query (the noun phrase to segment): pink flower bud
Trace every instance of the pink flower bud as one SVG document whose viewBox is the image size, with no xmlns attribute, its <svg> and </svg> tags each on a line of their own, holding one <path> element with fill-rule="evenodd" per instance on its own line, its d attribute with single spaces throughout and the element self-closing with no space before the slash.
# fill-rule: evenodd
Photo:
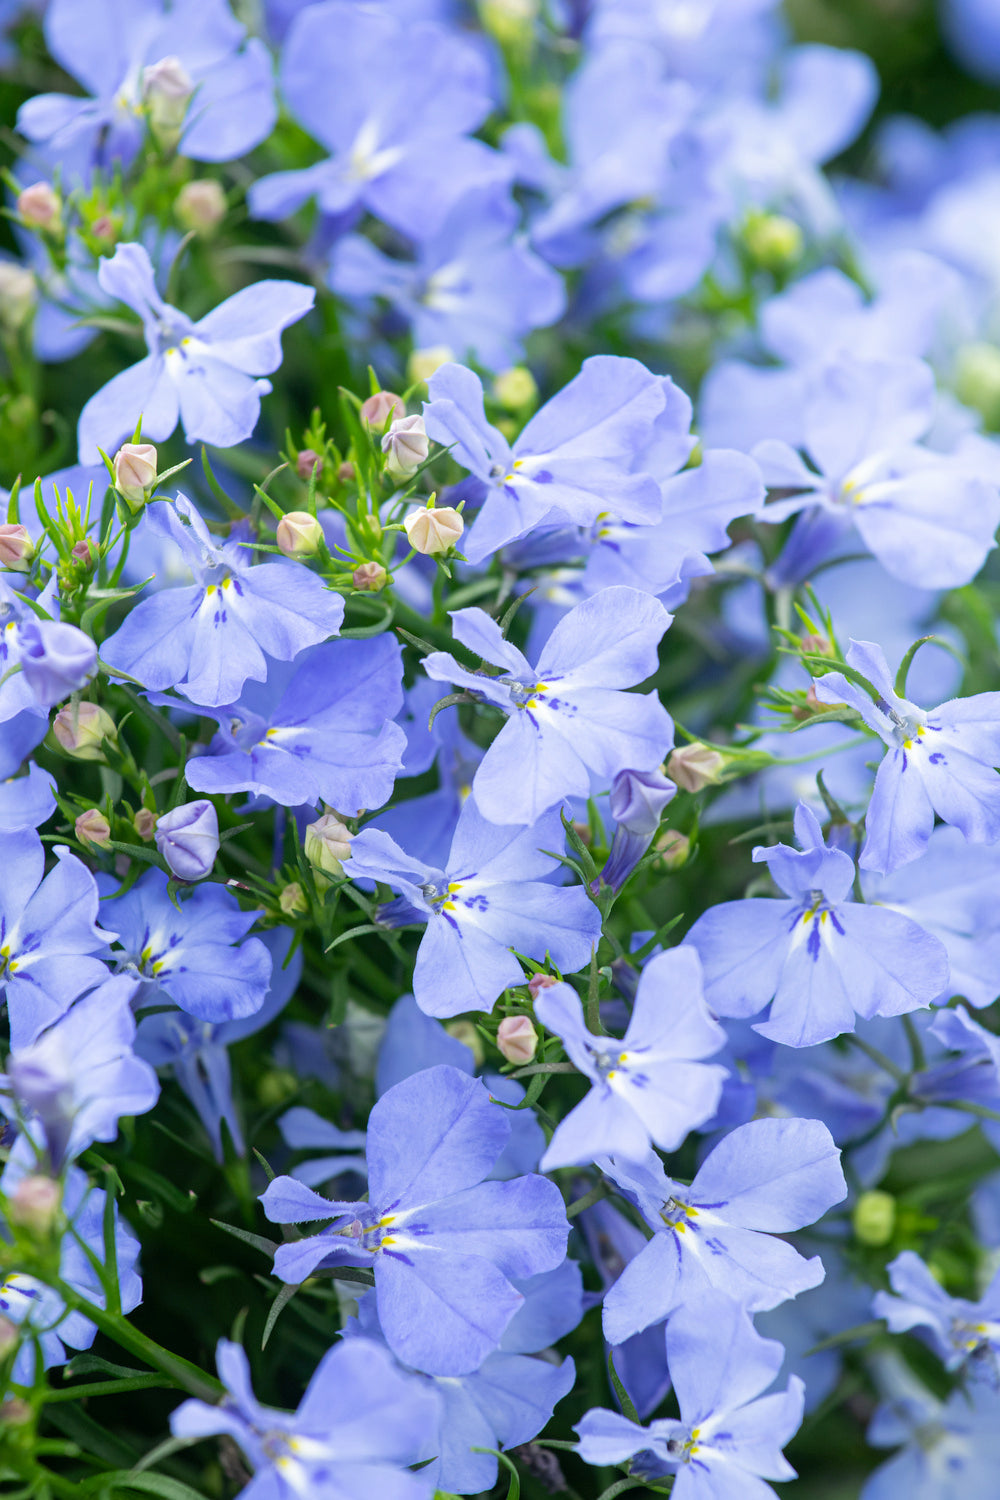
<svg viewBox="0 0 1000 1500">
<path fill-rule="evenodd" d="M 148 809 L 143 807 L 136 812 L 133 821 L 133 825 L 137 834 L 145 843 L 153 838 L 157 823 L 156 815 Z"/>
<path fill-rule="evenodd" d="M 404 479 L 411 477 L 427 459 L 429 452 L 429 441 L 421 414 L 395 419 L 381 440 L 382 451 L 387 455 L 386 469 L 392 477 Z"/>
<path fill-rule="evenodd" d="M 528 982 L 528 987 L 532 1000 L 537 999 L 538 993 L 542 990 L 553 986 L 558 982 L 555 978 L 549 975 L 541 973 L 537 973 L 532 975 Z"/>
<path fill-rule="evenodd" d="M 88 701 L 75 703 L 68 703 L 59 710 L 53 722 L 52 729 L 54 737 L 65 752 L 76 759 L 92 761 L 104 760 L 103 743 L 105 739 L 116 741 L 116 727 L 112 718 L 102 707 Z"/>
<path fill-rule="evenodd" d="M 452 507 L 435 508 L 427 507 L 409 511 L 403 522 L 408 541 L 414 550 L 424 555 L 442 555 L 452 550 L 464 532 L 464 522 L 460 513 Z"/>
<path fill-rule="evenodd" d="M 154 445 L 126 443 L 116 453 L 113 463 L 115 488 L 133 511 L 139 510 L 145 503 L 154 485 L 157 471 L 157 451 Z"/>
<path fill-rule="evenodd" d="M 360 414 L 362 423 L 373 431 L 382 432 L 390 421 L 405 416 L 405 408 L 400 397 L 389 391 L 379 391 L 368 397 L 362 404 Z"/>
<path fill-rule="evenodd" d="M 511 1063 L 529 1063 L 535 1055 L 538 1044 L 538 1034 L 531 1020 L 526 1016 L 512 1016 L 504 1019 L 499 1026 L 497 1036 L 497 1045 L 504 1058 Z"/>
<path fill-rule="evenodd" d="M 97 848 L 109 848 L 111 831 L 108 821 L 98 809 L 92 808 L 83 812 L 76 818 L 74 827 L 77 840 L 85 846 Z"/>
<path fill-rule="evenodd" d="M 355 480 L 356 476 L 356 471 L 354 465 L 348 461 L 344 461 L 339 466 L 337 472 L 337 479 L 342 483 L 349 483 Z"/>
<path fill-rule="evenodd" d="M 208 799 L 200 799 L 177 807 L 159 817 L 154 835 L 157 848 L 173 875 L 185 881 L 197 881 L 210 873 L 220 846 L 217 814 L 214 805 Z"/>
<path fill-rule="evenodd" d="M 19 523 L 2 523 L 0 527 L 0 568 L 23 572 L 29 571 L 35 549 L 34 544 L 26 527 Z"/>
<path fill-rule="evenodd" d="M 62 1194 L 60 1184 L 53 1179 L 39 1175 L 29 1175 L 22 1179 L 9 1200 L 9 1217 L 13 1222 L 38 1234 L 46 1234 L 54 1223 L 60 1209 Z"/>
<path fill-rule="evenodd" d="M 92 565 L 93 561 L 93 550 L 90 542 L 85 538 L 74 544 L 70 554 L 79 562 L 88 567 Z"/>
<path fill-rule="evenodd" d="M 174 211 L 178 220 L 185 229 L 206 236 L 211 235 L 223 221 L 227 210 L 226 195 L 221 185 L 217 180 L 209 178 L 186 183 L 180 191 L 174 205 Z"/>
<path fill-rule="evenodd" d="M 370 561 L 358 566 L 351 575 L 355 589 L 377 592 L 385 586 L 388 576 L 385 568 L 377 562 Z"/>
<path fill-rule="evenodd" d="M 316 518 L 307 512 L 295 511 L 286 514 L 278 524 L 276 535 L 277 544 L 281 552 L 287 557 L 293 558 L 315 556 L 323 539 L 322 529 Z"/>
<path fill-rule="evenodd" d="M 296 462 L 296 471 L 299 478 L 308 483 L 315 469 L 322 464 L 322 459 L 313 449 L 303 449 L 298 455 Z"/>
<path fill-rule="evenodd" d="M 17 211 L 23 221 L 33 228 L 58 233 L 61 227 L 61 199 L 49 182 L 39 181 L 24 189 L 19 195 L 17 201 Z"/>
<path fill-rule="evenodd" d="M 724 757 L 717 751 L 697 741 L 673 751 L 666 765 L 666 774 L 681 788 L 689 792 L 696 792 L 707 786 L 719 784 L 726 763 Z"/>
<path fill-rule="evenodd" d="M 309 862 L 322 872 L 335 876 L 343 875 L 342 861 L 350 859 L 352 835 L 349 829 L 333 814 L 327 813 L 305 828 L 304 851 Z"/>
</svg>

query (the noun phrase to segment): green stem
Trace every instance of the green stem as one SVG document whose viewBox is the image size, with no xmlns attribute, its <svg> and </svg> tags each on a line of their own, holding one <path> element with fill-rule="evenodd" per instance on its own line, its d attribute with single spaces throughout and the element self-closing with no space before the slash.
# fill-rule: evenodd
<svg viewBox="0 0 1000 1500">
<path fill-rule="evenodd" d="M 213 1403 L 224 1393 L 224 1387 L 216 1378 L 207 1374 L 181 1356 L 175 1355 L 135 1328 L 122 1316 L 113 1314 L 82 1297 L 74 1288 L 59 1279 L 52 1284 L 67 1306 L 82 1313 L 94 1323 L 98 1329 L 122 1348 L 132 1353 L 154 1369 L 169 1377 L 170 1381 L 194 1396 Z"/>
<path fill-rule="evenodd" d="M 863 1039 L 853 1033 L 848 1033 L 846 1039 L 849 1043 L 859 1049 L 900 1084 L 905 1083 L 907 1079 L 906 1071 L 893 1062 L 883 1053 Z"/>
<path fill-rule="evenodd" d="M 153 1374 L 147 1375 L 142 1374 L 133 1377 L 86 1384 L 73 1385 L 50 1391 L 45 1396 L 45 1405 L 57 1402 L 87 1399 L 97 1396 L 122 1394 L 133 1391 L 153 1389 L 178 1389 L 177 1382 L 165 1379 L 160 1375 Z"/>
</svg>

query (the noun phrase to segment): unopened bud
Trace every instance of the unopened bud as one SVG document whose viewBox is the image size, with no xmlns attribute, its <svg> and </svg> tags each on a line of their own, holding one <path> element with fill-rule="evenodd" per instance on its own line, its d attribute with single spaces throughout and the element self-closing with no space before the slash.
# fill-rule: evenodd
<svg viewBox="0 0 1000 1500">
<path fill-rule="evenodd" d="M 279 907 L 286 916 L 303 915 L 308 909 L 308 903 L 301 886 L 298 882 L 292 882 L 285 886 L 279 894 Z"/>
<path fill-rule="evenodd" d="M 73 558 L 86 567 L 90 567 L 93 562 L 93 549 L 88 539 L 83 539 L 73 545 L 71 550 L 71 554 Z"/>
<path fill-rule="evenodd" d="M 538 1034 L 531 1020 L 525 1016 L 512 1016 L 506 1018 L 500 1023 L 497 1034 L 497 1046 L 507 1062 L 523 1064 L 529 1063 L 536 1054 L 538 1043 Z"/>
<path fill-rule="evenodd" d="M 464 522 L 460 513 L 452 507 L 435 508 L 425 507 L 410 511 L 404 519 L 405 532 L 411 548 L 424 555 L 442 555 L 452 550 L 464 532 Z"/>
<path fill-rule="evenodd" d="M 157 823 L 156 814 L 144 807 L 138 810 L 134 816 L 133 823 L 136 833 L 145 843 L 153 839 Z"/>
<path fill-rule="evenodd" d="M 380 448 L 387 457 L 386 469 L 394 478 L 410 478 L 427 459 L 429 452 L 429 441 L 421 414 L 394 420 L 382 439 Z"/>
<path fill-rule="evenodd" d="M 338 466 L 337 473 L 337 478 L 340 483 L 350 483 L 354 481 L 356 477 L 356 471 L 354 465 L 348 461 L 344 461 Z"/>
<path fill-rule="evenodd" d="M 214 805 L 206 798 L 175 807 L 158 818 L 155 833 L 156 846 L 172 874 L 185 881 L 199 880 L 210 874 L 220 847 L 218 819 Z"/>
<path fill-rule="evenodd" d="M 496 377 L 493 387 L 493 393 L 497 401 L 508 411 L 516 412 L 533 403 L 538 397 L 538 387 L 530 370 L 523 366 L 516 366 L 503 372 Z"/>
<path fill-rule="evenodd" d="M 389 391 L 377 391 L 370 396 L 361 404 L 360 415 L 362 423 L 372 431 L 383 432 L 389 422 L 405 415 L 405 408 L 400 397 Z"/>
<path fill-rule="evenodd" d="M 194 90 L 193 80 L 179 59 L 171 55 L 143 69 L 143 98 L 148 110 L 150 126 L 159 143 L 164 147 L 173 148 L 179 141 L 188 105 Z"/>
<path fill-rule="evenodd" d="M 307 512 L 295 511 L 286 514 L 278 524 L 276 535 L 277 546 L 286 557 L 308 557 L 316 554 L 323 539 L 322 529 L 317 519 Z"/>
<path fill-rule="evenodd" d="M 654 841 L 653 846 L 659 857 L 659 863 L 669 872 L 679 870 L 687 863 L 690 856 L 691 842 L 687 836 L 675 829 L 665 829 Z"/>
<path fill-rule="evenodd" d="M 352 835 L 349 829 L 332 813 L 323 815 L 305 829 L 304 850 L 306 857 L 312 865 L 324 873 L 335 876 L 343 875 L 342 861 L 350 859 Z"/>
<path fill-rule="evenodd" d="M 9 1397 L 0 1402 L 0 1421 L 5 1427 L 28 1426 L 34 1419 L 34 1412 L 30 1403 L 22 1398 L 16 1397 Z"/>
<path fill-rule="evenodd" d="M 98 809 L 92 808 L 83 812 L 76 818 L 74 827 L 76 839 L 83 845 L 98 848 L 109 848 L 111 830 L 108 821 Z"/>
<path fill-rule="evenodd" d="M 10 331 L 14 331 L 23 326 L 34 310 L 37 300 L 37 289 L 34 274 L 11 261 L 0 261 L 0 323 Z"/>
<path fill-rule="evenodd" d="M 445 1029 L 449 1035 L 470 1049 L 477 1067 L 481 1067 L 485 1059 L 485 1052 L 481 1035 L 474 1023 L 466 1020 L 458 1020 L 446 1024 Z"/>
<path fill-rule="evenodd" d="M 19 523 L 2 523 L 0 527 L 0 568 L 23 572 L 28 572 L 36 548 L 26 527 Z"/>
<path fill-rule="evenodd" d="M 878 1189 L 860 1193 L 852 1214 L 852 1220 L 855 1236 L 862 1244 L 875 1248 L 887 1245 L 892 1238 L 895 1229 L 896 1211 L 895 1199 L 888 1193 Z"/>
<path fill-rule="evenodd" d="M 323 463 L 321 458 L 314 450 L 306 448 L 300 451 L 296 460 L 296 472 L 299 478 L 308 483 L 314 472 Z"/>
<path fill-rule="evenodd" d="M 710 785 L 718 785 L 725 763 L 724 757 L 717 751 L 696 741 L 672 752 L 666 766 L 666 773 L 680 788 L 689 792 L 696 792 Z"/>
<path fill-rule="evenodd" d="M 93 237 L 110 247 L 116 242 L 122 226 L 119 217 L 106 212 L 94 218 L 90 226 L 90 231 Z"/>
<path fill-rule="evenodd" d="M 530 37 L 538 12 L 539 0 L 479 0 L 479 13 L 483 27 L 503 46 L 515 46 L 523 43 Z"/>
<path fill-rule="evenodd" d="M 147 501 L 154 485 L 157 472 L 157 451 L 154 445 L 143 443 L 126 443 L 118 451 L 113 459 L 114 482 L 117 491 L 133 511 L 139 510 Z"/>
<path fill-rule="evenodd" d="M 104 759 L 103 743 L 105 739 L 116 741 L 116 727 L 114 721 L 102 707 L 89 701 L 75 703 L 67 703 L 59 711 L 54 719 L 52 728 L 54 737 L 65 752 L 74 758 L 87 761 L 99 761 Z"/>
<path fill-rule="evenodd" d="M 8 1215 L 12 1222 L 37 1234 L 46 1234 L 51 1228 L 59 1212 L 62 1196 L 59 1181 L 40 1175 L 29 1175 L 21 1179 L 8 1201 Z"/>
<path fill-rule="evenodd" d="M 552 976 L 542 973 L 537 973 L 532 975 L 528 982 L 528 987 L 533 1002 L 536 998 L 541 990 L 554 986 L 558 981 Z"/>
<path fill-rule="evenodd" d="M 963 346 L 958 352 L 955 389 L 959 400 L 980 413 L 988 429 L 995 430 L 1000 426 L 1000 349 L 991 343 L 979 342 Z"/>
<path fill-rule="evenodd" d="M 32 228 L 56 234 L 61 231 L 61 200 L 58 194 L 48 182 L 40 181 L 24 189 L 19 195 L 17 201 L 17 212 L 24 223 Z"/>
<path fill-rule="evenodd" d="M 752 217 L 744 231 L 744 242 L 751 257 L 762 267 L 769 270 L 782 270 L 796 263 L 803 256 L 804 238 L 800 225 L 783 215 L 760 214 Z"/>
<path fill-rule="evenodd" d="M 410 385 L 428 381 L 441 366 L 454 360 L 455 357 L 451 347 L 440 345 L 412 351 L 407 362 L 407 378 Z"/>
<path fill-rule="evenodd" d="M 828 637 L 821 635 L 809 633 L 802 636 L 800 643 L 802 650 L 810 654 L 817 654 L 832 659 L 836 656 L 835 649 Z"/>
<path fill-rule="evenodd" d="M 187 231 L 210 237 L 223 221 L 227 210 L 226 196 L 220 182 L 209 178 L 186 183 L 180 191 L 175 202 L 174 211 L 179 222 Z"/>
<path fill-rule="evenodd" d="M 0 1361 L 4 1360 L 18 1345 L 20 1341 L 20 1335 L 18 1326 L 6 1317 L 0 1316 Z"/>
<path fill-rule="evenodd" d="M 387 570 L 379 563 L 370 561 L 360 565 L 353 571 L 352 578 L 354 587 L 359 590 L 375 592 L 380 591 L 386 584 L 388 577 Z"/>
</svg>

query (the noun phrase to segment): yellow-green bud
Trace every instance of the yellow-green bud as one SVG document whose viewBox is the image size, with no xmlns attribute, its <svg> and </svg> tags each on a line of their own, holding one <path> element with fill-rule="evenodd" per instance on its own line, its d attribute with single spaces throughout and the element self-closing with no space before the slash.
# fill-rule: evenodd
<svg viewBox="0 0 1000 1500">
<path fill-rule="evenodd" d="M 262 1075 L 257 1083 L 256 1090 L 258 1102 L 265 1107 L 272 1107 L 279 1104 L 296 1092 L 299 1087 L 299 1081 L 291 1071 L 283 1069 L 274 1069 Z"/>
<path fill-rule="evenodd" d="M 892 1195 L 879 1189 L 861 1193 L 856 1203 L 852 1215 L 852 1222 L 855 1236 L 860 1243 L 873 1248 L 879 1248 L 889 1244 L 894 1232 L 896 1219 L 896 1202 Z"/>
<path fill-rule="evenodd" d="M 441 366 L 454 360 L 454 354 L 449 346 L 440 345 L 412 351 L 407 362 L 407 380 L 411 385 L 427 381 Z"/>
<path fill-rule="evenodd" d="M 189 102 L 194 91 L 194 82 L 179 58 L 170 55 L 143 69 L 142 77 L 144 101 L 147 107 L 150 127 L 160 145 L 172 150 L 180 140 Z"/>
<path fill-rule="evenodd" d="M 276 535 L 277 546 L 286 557 L 295 558 L 314 556 L 318 551 L 323 539 L 322 529 L 317 519 L 307 512 L 293 511 L 286 514 L 278 523 Z"/>
<path fill-rule="evenodd" d="M 103 708 L 88 701 L 75 703 L 70 702 L 64 705 L 57 714 L 52 725 L 54 738 L 68 755 L 81 760 L 92 761 L 104 760 L 103 742 L 106 738 L 114 743 L 117 734 L 115 722 Z"/>
<path fill-rule="evenodd" d="M 333 814 L 327 812 L 305 829 L 304 850 L 306 857 L 313 866 L 328 875 L 339 876 L 343 874 L 342 861 L 350 859 L 352 835 L 349 829 Z"/>
<path fill-rule="evenodd" d="M 752 217 L 744 229 L 744 241 L 751 256 L 759 265 L 768 270 L 783 270 L 793 265 L 801 258 L 804 247 L 804 238 L 800 226 L 794 221 L 782 215 L 760 214 Z"/>
<path fill-rule="evenodd" d="M 689 838 L 678 830 L 665 829 L 655 838 L 653 847 L 659 857 L 658 863 L 669 872 L 677 871 L 687 863 L 690 856 L 691 843 Z"/>
<path fill-rule="evenodd" d="M 0 323 L 10 331 L 15 331 L 25 324 L 33 312 L 37 301 L 37 288 L 34 275 L 31 271 L 10 261 L 0 261 Z"/>
<path fill-rule="evenodd" d="M 485 1059 L 485 1052 L 482 1038 L 474 1023 L 464 1020 L 449 1022 L 445 1027 L 448 1034 L 469 1048 L 472 1053 L 477 1067 L 481 1066 Z"/>
<path fill-rule="evenodd" d="M 74 827 L 76 839 L 83 845 L 98 848 L 109 848 L 111 831 L 108 821 L 98 809 L 92 808 L 82 813 L 76 818 Z"/>
<path fill-rule="evenodd" d="M 279 905 L 285 916 L 303 915 L 308 909 L 308 903 L 301 886 L 298 882 L 291 882 L 282 889 L 279 895 Z"/>
<path fill-rule="evenodd" d="M 539 0 L 479 0 L 479 11 L 483 28 L 503 46 L 515 46 L 529 39 L 538 13 Z"/>
<path fill-rule="evenodd" d="M 530 370 L 523 366 L 515 366 L 499 374 L 494 381 L 493 393 L 498 402 L 509 411 L 516 412 L 534 402 L 538 395 L 538 387 Z"/>
<path fill-rule="evenodd" d="M 956 393 L 961 401 L 981 414 L 988 428 L 995 429 L 1000 427 L 1000 348 L 990 343 L 980 342 L 964 346 L 957 356 Z"/>
</svg>

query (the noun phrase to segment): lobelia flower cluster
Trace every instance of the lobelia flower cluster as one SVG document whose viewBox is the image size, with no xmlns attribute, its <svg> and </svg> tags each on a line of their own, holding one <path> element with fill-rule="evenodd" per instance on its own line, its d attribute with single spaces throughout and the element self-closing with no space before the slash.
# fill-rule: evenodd
<svg viewBox="0 0 1000 1500">
<path fill-rule="evenodd" d="M 1000 28 L 983 0 L 945 0 L 939 21 L 844 18 L 834 47 L 773 0 L 362 0 L 21 0 L 0 7 L 7 236 L 0 266 L 0 1481 L 24 1498 L 142 1492 L 177 1500 L 450 1500 L 456 1496 L 768 1500 L 786 1480 L 834 1500 L 992 1500 L 1000 1429 L 1000 592 L 994 549 L 1000 518 L 1000 94 Z M 896 26 L 906 55 L 975 74 L 984 106 L 940 130 L 897 110 Z"/>
</svg>

